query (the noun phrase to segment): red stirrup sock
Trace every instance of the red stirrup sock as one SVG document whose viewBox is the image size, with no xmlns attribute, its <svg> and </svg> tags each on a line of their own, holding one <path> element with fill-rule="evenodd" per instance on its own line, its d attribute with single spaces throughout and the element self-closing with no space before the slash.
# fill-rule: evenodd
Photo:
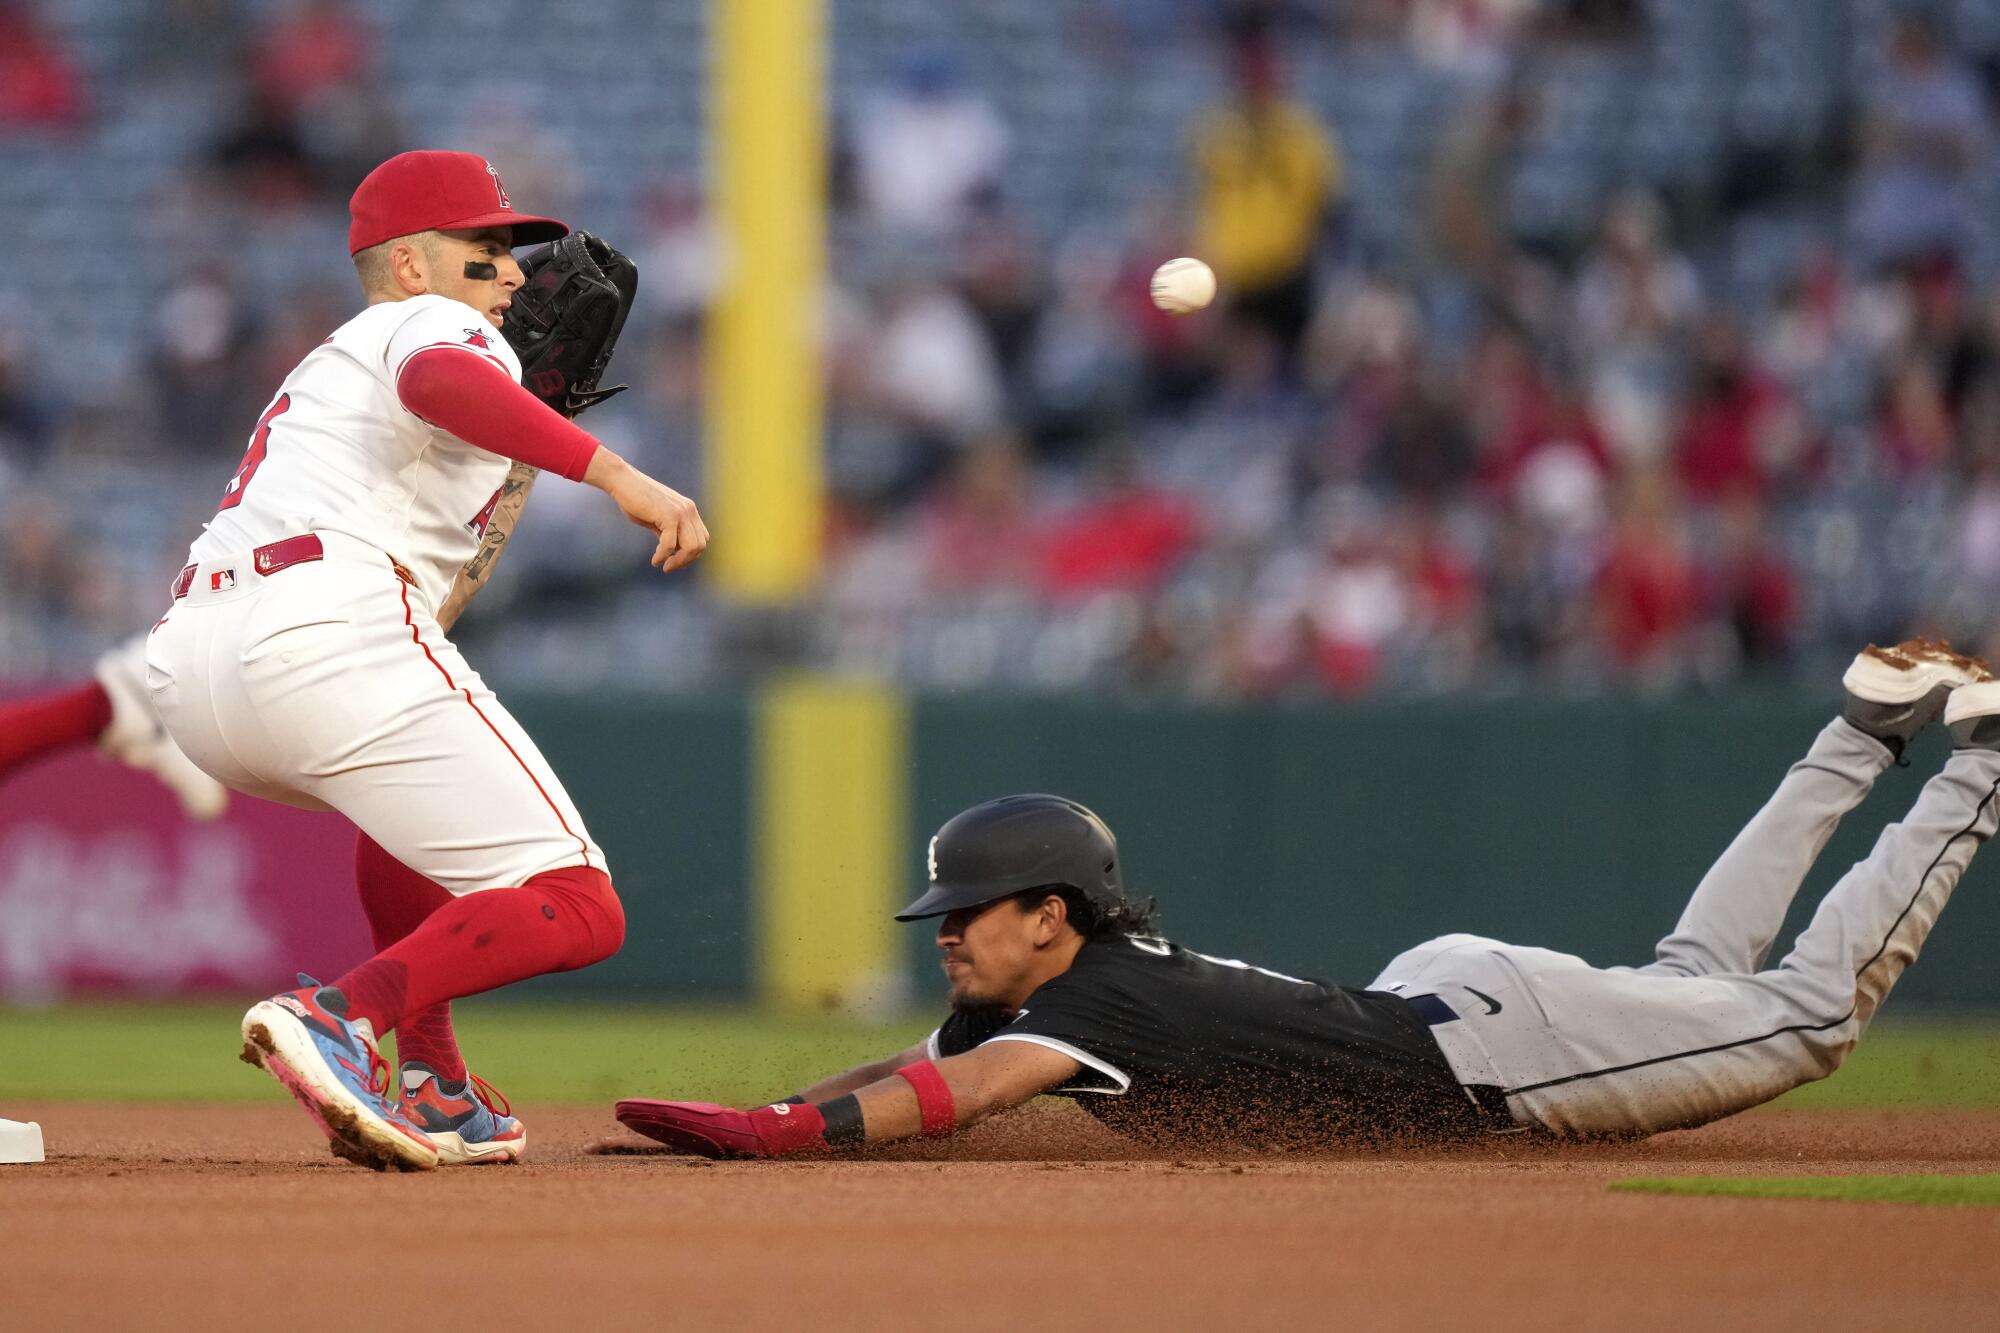
<svg viewBox="0 0 2000 1333">
<path fill-rule="evenodd" d="M 408 1016 L 454 998 L 479 993 L 534 976 L 584 967 L 615 953 L 624 940 L 624 914 L 607 875 L 595 868 L 576 866 L 541 873 L 522 886 L 463 894 L 436 910 L 404 938 L 333 983 L 348 997 L 350 1018 L 369 1018 L 378 1036 L 399 1026 Z"/>
<path fill-rule="evenodd" d="M 356 885 L 378 952 L 403 940 L 433 913 L 453 900 L 451 895 L 441 886 L 405 866 L 366 835 L 359 834 L 356 849 Z M 432 1069 L 442 1081 L 461 1082 L 466 1076 L 465 1064 L 457 1045 L 448 1004 L 438 1004 L 407 1014 L 395 1032 L 398 1064 L 420 1063 Z"/>
<path fill-rule="evenodd" d="M 93 683 L 53 693 L 37 695 L 0 704 L 0 776 L 33 759 L 69 748 L 94 743 L 111 722 L 113 704 L 101 685 Z"/>
</svg>

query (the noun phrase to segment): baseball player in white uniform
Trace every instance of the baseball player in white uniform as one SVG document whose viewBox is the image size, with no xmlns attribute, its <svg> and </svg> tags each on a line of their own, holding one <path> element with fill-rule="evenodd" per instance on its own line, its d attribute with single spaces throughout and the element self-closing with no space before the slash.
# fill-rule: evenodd
<svg viewBox="0 0 2000 1333">
<path fill-rule="evenodd" d="M 625 923 L 601 850 L 542 754 L 446 637 L 437 618 L 518 463 L 602 488 L 630 520 L 658 534 L 652 564 L 675 571 L 701 555 L 709 535 L 693 502 L 633 468 L 519 385 L 520 364 L 498 328 L 522 276 L 511 247 L 563 236 L 563 223 L 515 211 L 495 169 L 470 153 L 412 152 L 393 157 L 365 178 L 351 200 L 350 246 L 369 304 L 297 365 L 254 426 L 246 453 L 173 587 L 173 602 L 147 643 L 148 686 L 167 731 L 197 765 L 235 790 L 293 805 L 339 810 L 362 830 L 364 867 L 372 846 L 438 895 L 434 910 L 413 912 L 400 939 L 328 986 L 309 983 L 255 1005 L 244 1018 L 245 1057 L 283 1082 L 327 1133 L 337 1154 L 382 1170 L 518 1157 L 525 1133 L 505 1109 L 463 1087 L 470 1114 L 446 1129 L 418 1117 L 376 1048 L 380 1036 L 463 995 L 601 960 L 620 947 Z"/>
</svg>

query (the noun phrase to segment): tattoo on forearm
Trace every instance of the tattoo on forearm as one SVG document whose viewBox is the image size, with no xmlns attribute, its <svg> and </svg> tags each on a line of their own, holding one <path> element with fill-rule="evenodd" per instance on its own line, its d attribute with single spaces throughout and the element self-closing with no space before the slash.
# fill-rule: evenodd
<svg viewBox="0 0 2000 1333">
<path fill-rule="evenodd" d="M 517 463 L 509 473 L 502 487 L 500 498 L 489 521 L 478 550 L 463 568 L 462 576 L 475 585 L 483 581 L 512 533 L 538 474 L 537 469 Z"/>
<path fill-rule="evenodd" d="M 489 576 L 517 524 L 539 471 L 525 464 L 516 462 L 507 475 L 476 551 L 459 572 L 438 616 L 441 627 L 448 629 Z"/>
</svg>

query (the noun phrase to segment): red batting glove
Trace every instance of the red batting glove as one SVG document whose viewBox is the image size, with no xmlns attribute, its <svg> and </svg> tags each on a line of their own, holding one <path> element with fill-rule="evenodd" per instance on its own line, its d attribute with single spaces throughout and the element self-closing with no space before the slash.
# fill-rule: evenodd
<svg viewBox="0 0 2000 1333">
<path fill-rule="evenodd" d="M 629 1099 L 617 1102 L 615 1117 L 626 1127 L 684 1153 L 710 1158 L 771 1158 L 825 1150 L 824 1118 L 814 1105 L 803 1103 L 765 1106 L 746 1112 L 710 1103 Z"/>
</svg>

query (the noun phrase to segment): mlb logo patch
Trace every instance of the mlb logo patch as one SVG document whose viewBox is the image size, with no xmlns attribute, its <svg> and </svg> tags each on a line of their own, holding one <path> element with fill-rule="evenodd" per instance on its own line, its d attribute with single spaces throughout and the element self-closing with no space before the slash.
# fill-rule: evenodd
<svg viewBox="0 0 2000 1333">
<path fill-rule="evenodd" d="M 212 572 L 210 580 L 212 592 L 219 592 L 231 589 L 236 585 L 236 576 L 233 570 L 225 569 Z"/>
</svg>

